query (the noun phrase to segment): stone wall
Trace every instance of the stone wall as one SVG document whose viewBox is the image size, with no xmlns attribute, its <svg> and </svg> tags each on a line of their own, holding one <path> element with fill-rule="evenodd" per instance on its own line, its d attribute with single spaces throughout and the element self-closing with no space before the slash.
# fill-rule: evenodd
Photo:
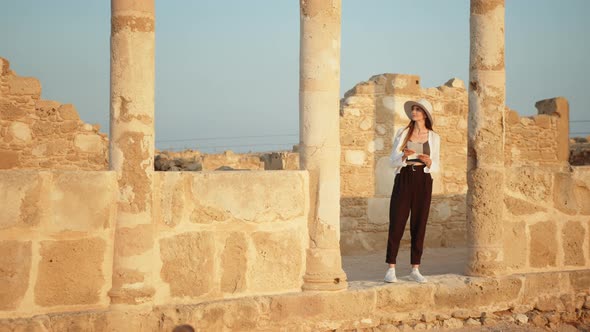
<svg viewBox="0 0 590 332">
<path fill-rule="evenodd" d="M 98 124 L 93 126 L 81 121 L 75 107 L 70 104 L 62 104 L 58 102 L 41 99 L 41 85 L 37 79 L 29 77 L 20 77 L 9 68 L 9 63 L 6 59 L 0 58 L 0 169 L 51 169 L 74 170 L 106 170 L 108 166 L 108 142 L 107 135 L 99 132 Z"/>
<path fill-rule="evenodd" d="M 274 172 L 253 171 L 249 172 L 162 172 L 156 173 L 156 196 L 155 217 L 157 230 L 155 242 L 156 262 L 154 274 L 157 304 L 181 303 L 194 303 L 221 298 L 292 291 L 300 291 L 305 265 L 305 251 L 308 243 L 307 220 L 309 202 L 306 193 L 308 175 L 304 172 Z"/>
<path fill-rule="evenodd" d="M 441 136 L 441 173 L 434 175 L 433 199 L 429 225 L 426 235 L 426 245 L 432 247 L 465 245 L 465 219 L 467 120 L 467 93 L 462 81 L 453 78 L 440 87 L 424 89 L 420 87 L 420 77 L 412 75 L 385 74 L 372 77 L 368 81 L 360 83 L 346 93 L 341 103 L 341 119 L 340 126 L 342 151 L 341 168 L 341 223 L 342 227 L 341 244 L 343 254 L 349 254 L 385 250 L 387 238 L 389 202 L 395 174 L 393 169 L 388 164 L 395 132 L 410 123 L 402 107 L 406 101 L 425 97 L 433 104 L 435 121 L 433 129 Z M 409 224 L 402 245 L 409 245 Z"/>
<path fill-rule="evenodd" d="M 207 154 L 194 150 L 175 151 L 156 151 L 155 166 L 155 171 L 197 171 L 230 170 L 234 169 L 239 170 L 299 170 L 299 154 L 296 152 L 289 152 L 285 151 L 277 152 L 249 153 L 237 154 L 229 150 L 218 154 Z"/>
<path fill-rule="evenodd" d="M 24 317 L 51 312 L 80 311 L 109 307 L 110 300 L 107 294 L 111 287 L 113 242 L 117 189 L 116 175 L 112 172 L 103 172 L 2 170 L 0 174 L 0 199 L 2 206 L 0 217 L 0 302 L 0 317 Z"/>
<path fill-rule="evenodd" d="M 569 141 L 568 128 L 569 110 L 567 101 L 563 98 L 554 98 L 537 102 L 538 116 L 520 117 L 516 112 L 508 110 L 506 120 L 505 154 L 504 229 L 504 260 L 508 273 L 588 268 L 590 264 L 590 166 L 569 166 Z"/>
<path fill-rule="evenodd" d="M 189 304 L 165 305 L 146 308 L 142 311 L 133 311 L 120 314 L 113 311 L 97 310 L 73 313 L 51 314 L 22 319 L 0 319 L 0 330 L 9 332 L 26 331 L 113 331 L 147 331 L 170 332 L 177 326 L 187 324 L 192 326 L 197 331 L 350 331 L 373 332 L 390 331 L 441 330 L 464 328 L 459 331 L 569 331 L 586 330 L 590 325 L 590 280 L 588 270 L 580 271 L 536 273 L 495 278 L 484 278 L 444 275 L 431 278 L 432 282 L 427 284 L 404 282 L 389 284 L 368 281 L 351 283 L 348 290 L 337 292 L 308 292 L 248 297 L 206 302 L 196 305 Z"/>
<path fill-rule="evenodd" d="M 504 260 L 508 273 L 577 269 L 590 267 L 590 166 L 562 167 L 545 167 L 523 166 L 507 168 L 505 176 L 506 184 L 504 199 L 505 206 L 504 237 Z"/>
<path fill-rule="evenodd" d="M 25 317 L 52 312 L 74 312 L 107 308 L 110 302 L 108 292 L 119 283 L 126 283 L 141 275 L 132 270 L 112 276 L 114 235 L 120 245 L 119 252 L 129 259 L 145 259 L 144 269 L 153 270 L 154 304 L 196 303 L 227 298 L 301 291 L 308 243 L 307 219 L 309 210 L 307 173 L 302 171 L 274 172 L 270 171 L 234 172 L 156 172 L 154 217 L 155 223 L 154 242 L 150 238 L 151 231 L 147 229 L 137 238 L 137 230 L 121 227 L 115 233 L 117 181 L 115 172 L 41 171 L 0 171 L 0 194 L 4 209 L 0 219 L 0 285 L 0 318 Z M 146 246 L 154 246 L 155 257 L 139 256 Z"/>
</svg>

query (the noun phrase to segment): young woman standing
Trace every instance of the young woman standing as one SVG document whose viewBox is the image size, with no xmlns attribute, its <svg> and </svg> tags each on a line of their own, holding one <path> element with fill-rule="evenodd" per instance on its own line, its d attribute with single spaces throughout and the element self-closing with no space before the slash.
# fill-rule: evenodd
<svg viewBox="0 0 590 332">
<path fill-rule="evenodd" d="M 411 249 L 411 259 L 412 271 L 409 278 L 421 283 L 428 282 L 419 271 L 427 222 L 431 201 L 433 179 L 431 173 L 439 171 L 440 139 L 439 135 L 432 130 L 433 123 L 432 106 L 426 99 L 420 99 L 416 101 L 409 101 L 404 104 L 405 111 L 410 120 L 409 124 L 396 133 L 389 164 L 396 169 L 396 174 L 390 202 L 389 220 L 390 220 L 386 260 L 389 265 L 385 278 L 385 282 L 396 282 L 395 265 L 401 239 L 409 216 L 410 216 Z"/>
</svg>

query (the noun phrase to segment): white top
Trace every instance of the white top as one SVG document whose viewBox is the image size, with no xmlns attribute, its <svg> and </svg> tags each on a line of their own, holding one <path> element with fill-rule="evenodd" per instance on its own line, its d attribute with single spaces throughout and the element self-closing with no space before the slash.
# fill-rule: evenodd
<svg viewBox="0 0 590 332">
<path fill-rule="evenodd" d="M 409 129 L 405 127 L 398 130 L 395 136 L 392 152 L 389 159 L 391 167 L 396 168 L 396 174 L 400 173 L 402 167 L 407 166 L 406 162 L 402 159 L 403 155 L 403 151 L 400 150 L 402 144 L 407 136 Z M 425 173 L 430 173 L 439 172 L 440 168 L 440 136 L 430 129 L 428 133 L 428 138 L 430 149 L 430 157 L 432 162 L 430 167 L 426 166 L 423 168 Z"/>
</svg>

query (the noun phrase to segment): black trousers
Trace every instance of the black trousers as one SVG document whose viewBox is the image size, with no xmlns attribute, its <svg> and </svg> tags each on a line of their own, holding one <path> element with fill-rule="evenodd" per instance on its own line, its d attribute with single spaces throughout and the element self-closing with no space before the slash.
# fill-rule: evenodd
<svg viewBox="0 0 590 332">
<path fill-rule="evenodd" d="M 410 216 L 411 250 L 411 264 L 420 264 L 422 254 L 427 221 L 428 219 L 431 202 L 433 180 L 430 173 L 424 173 L 424 166 L 413 166 L 409 165 L 402 168 L 400 172 L 395 178 L 390 202 L 389 219 L 390 220 L 386 259 L 386 263 L 395 264 L 400 244 L 407 222 L 408 216 Z"/>
</svg>

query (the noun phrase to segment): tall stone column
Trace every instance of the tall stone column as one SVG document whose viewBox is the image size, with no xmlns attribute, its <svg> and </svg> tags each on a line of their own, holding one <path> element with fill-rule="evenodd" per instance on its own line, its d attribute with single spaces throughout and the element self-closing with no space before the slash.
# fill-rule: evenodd
<svg viewBox="0 0 590 332">
<path fill-rule="evenodd" d="M 114 252 L 113 287 L 109 293 L 112 304 L 130 304 L 134 305 L 151 302 L 154 292 L 152 277 L 154 230 L 152 212 L 152 200 L 154 169 L 154 100 L 155 78 L 155 15 L 154 0 L 111 0 L 111 79 L 110 122 L 110 169 L 118 172 L 119 198 Z"/>
<path fill-rule="evenodd" d="M 310 215 L 308 224 L 310 243 L 307 253 L 307 262 L 303 290 L 339 290 L 347 288 L 346 276 L 341 266 L 340 237 L 340 155 L 341 151 L 339 139 L 339 111 L 341 20 L 341 0 L 300 0 L 300 98 L 299 102 L 300 118 L 300 156 L 301 168 L 308 170 L 310 179 Z"/>
<path fill-rule="evenodd" d="M 467 274 L 481 276 L 502 274 L 503 268 L 503 201 L 504 179 L 504 133 L 505 89 L 504 33 L 505 0 L 471 0 L 470 21 L 470 70 L 468 127 L 467 212 L 468 243 L 470 255 L 468 261 Z"/>
</svg>

